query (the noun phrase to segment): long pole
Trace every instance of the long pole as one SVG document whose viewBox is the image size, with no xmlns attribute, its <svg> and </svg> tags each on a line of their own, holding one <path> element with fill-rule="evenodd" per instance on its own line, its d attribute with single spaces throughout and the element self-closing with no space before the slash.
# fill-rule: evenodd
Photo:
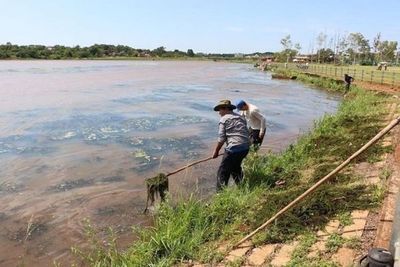
<svg viewBox="0 0 400 267">
<path fill-rule="evenodd" d="M 200 160 L 196 161 L 186 165 L 187 166 L 182 167 L 171 172 L 165 175 L 167 176 L 167 177 L 171 175 L 175 174 L 192 166 L 209 160 L 214 159 L 211 157 L 207 157 L 209 158 L 204 158 Z M 218 156 L 217 157 L 221 155 L 223 154 L 218 154 Z"/>
<path fill-rule="evenodd" d="M 318 188 L 322 184 L 332 177 L 335 174 L 341 170 L 352 160 L 363 152 L 388 132 L 400 122 L 400 116 L 394 120 L 390 124 L 383 129 L 374 137 L 367 143 L 345 161 L 327 175 L 321 179 L 315 184 L 305 192 L 285 207 L 278 212 L 272 217 L 267 221 L 255 230 L 235 244 L 234 247 L 235 248 L 253 236 L 258 232 L 263 229 L 268 225 L 275 220 L 280 216 Z"/>
</svg>

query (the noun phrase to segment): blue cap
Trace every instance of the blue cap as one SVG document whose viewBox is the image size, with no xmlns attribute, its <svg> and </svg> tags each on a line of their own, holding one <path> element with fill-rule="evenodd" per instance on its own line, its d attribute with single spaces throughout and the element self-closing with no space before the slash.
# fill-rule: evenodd
<svg viewBox="0 0 400 267">
<path fill-rule="evenodd" d="M 237 109 L 240 110 L 241 110 L 241 108 L 247 103 L 243 100 L 239 100 L 236 105 Z"/>
</svg>

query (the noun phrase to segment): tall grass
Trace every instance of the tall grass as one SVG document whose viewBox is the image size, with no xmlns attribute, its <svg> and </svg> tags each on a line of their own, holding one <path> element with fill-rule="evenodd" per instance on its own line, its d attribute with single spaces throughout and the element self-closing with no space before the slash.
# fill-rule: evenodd
<svg viewBox="0 0 400 267">
<path fill-rule="evenodd" d="M 365 91 L 354 87 L 342 103 L 336 115 L 327 115 L 315 122 L 312 132 L 306 134 L 282 153 L 262 155 L 251 153 L 244 162 L 245 181 L 241 186 L 227 188 L 207 201 L 199 201 L 193 197 L 179 201 L 174 205 L 167 201 L 159 206 L 154 217 L 154 227 L 137 230 L 138 238 L 127 250 L 120 252 L 95 244 L 91 253 L 81 253 L 82 258 L 93 266 L 169 266 L 189 260 L 212 263 L 222 260 L 222 254 L 216 249 L 222 240 L 237 240 L 269 218 L 307 189 L 317 180 L 329 172 L 363 145 L 383 127 L 388 98 L 383 95 Z M 326 223 L 332 216 L 350 211 L 356 208 L 370 208 L 376 206 L 380 200 L 379 196 L 371 196 L 369 188 L 357 177 L 348 171 L 337 175 L 299 205 L 286 214 L 273 225 L 254 237 L 255 243 L 280 242 L 291 239 L 300 233 L 309 231 L 310 228 Z M 378 144 L 364 153 L 358 160 L 365 160 L 372 155 L 377 157 L 383 152 Z M 342 90 L 333 81 L 320 82 L 333 90 Z M 284 185 L 275 186 L 277 180 L 285 181 Z"/>
</svg>

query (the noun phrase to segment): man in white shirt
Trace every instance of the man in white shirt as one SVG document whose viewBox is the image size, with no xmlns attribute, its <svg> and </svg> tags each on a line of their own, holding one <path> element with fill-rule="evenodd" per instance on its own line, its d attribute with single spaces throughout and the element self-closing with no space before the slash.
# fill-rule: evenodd
<svg viewBox="0 0 400 267">
<path fill-rule="evenodd" d="M 262 144 L 266 130 L 266 120 L 264 115 L 259 111 L 258 107 L 252 104 L 248 103 L 243 100 L 239 100 L 236 106 L 239 111 L 240 111 L 241 115 L 245 117 L 247 121 L 249 127 L 250 133 L 250 140 L 253 145 L 257 148 Z"/>
</svg>

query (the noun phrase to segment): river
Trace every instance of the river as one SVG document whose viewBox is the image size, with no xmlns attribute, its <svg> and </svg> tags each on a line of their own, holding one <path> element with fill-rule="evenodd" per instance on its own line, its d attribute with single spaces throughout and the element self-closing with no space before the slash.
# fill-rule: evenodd
<svg viewBox="0 0 400 267">
<path fill-rule="evenodd" d="M 149 217 L 142 214 L 146 198 L 144 179 L 161 172 L 170 172 L 191 162 L 211 155 L 217 136 L 218 113 L 213 111 L 213 107 L 220 99 L 230 99 L 234 102 L 243 99 L 258 106 L 267 118 L 267 132 L 261 152 L 281 150 L 311 128 L 315 119 L 336 111 L 340 97 L 306 86 L 294 81 L 272 80 L 270 74 L 261 72 L 251 65 L 219 62 L 187 61 L 70 61 L 0 61 L 0 245 L 0 266 L 15 266 L 22 263 L 28 266 L 52 266 L 54 260 L 66 266 L 73 260 L 69 249 L 74 245 L 84 246 L 88 243 L 84 233 L 84 220 L 88 219 L 100 231 L 111 225 L 119 237 L 118 244 L 123 247 L 133 240 L 131 225 L 146 225 L 150 223 Z M 200 164 L 169 178 L 172 199 L 190 193 L 201 195 L 210 194 L 215 191 L 215 175 L 219 159 Z"/>
</svg>

